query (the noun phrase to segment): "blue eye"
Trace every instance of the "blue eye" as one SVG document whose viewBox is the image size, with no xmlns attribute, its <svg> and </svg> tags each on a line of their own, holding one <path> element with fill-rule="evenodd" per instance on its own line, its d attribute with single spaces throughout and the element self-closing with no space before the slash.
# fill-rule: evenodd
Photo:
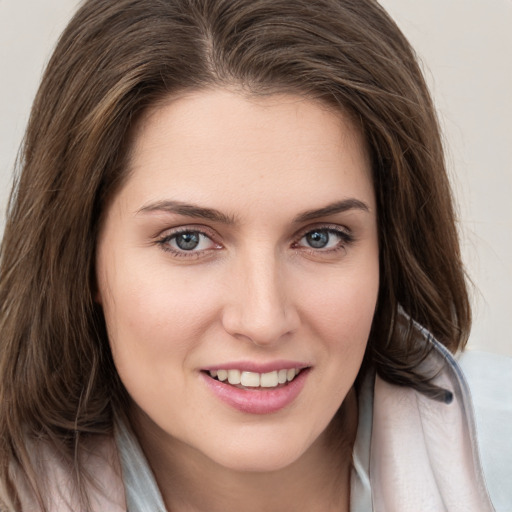
<svg viewBox="0 0 512 512">
<path fill-rule="evenodd" d="M 196 232 L 186 232 L 178 234 L 174 237 L 174 241 L 177 247 L 182 250 L 187 250 L 185 251 L 196 249 L 200 242 L 200 234 Z"/>
<path fill-rule="evenodd" d="M 210 249 L 217 247 L 210 237 L 200 231 L 186 230 L 180 232 L 171 234 L 159 241 L 165 250 L 170 251 L 175 253 L 198 252 Z"/>
<path fill-rule="evenodd" d="M 326 228 L 321 228 L 319 229 L 315 229 L 308 232 L 299 240 L 299 245 L 311 248 L 311 249 L 324 250 L 334 249 L 338 247 L 343 246 L 351 241 L 351 235 L 338 229 Z"/>
<path fill-rule="evenodd" d="M 316 249 L 324 248 L 328 245 L 330 238 L 330 234 L 324 230 L 318 230 L 309 233 L 304 237 L 307 243 L 313 248 L 318 248 Z"/>
</svg>

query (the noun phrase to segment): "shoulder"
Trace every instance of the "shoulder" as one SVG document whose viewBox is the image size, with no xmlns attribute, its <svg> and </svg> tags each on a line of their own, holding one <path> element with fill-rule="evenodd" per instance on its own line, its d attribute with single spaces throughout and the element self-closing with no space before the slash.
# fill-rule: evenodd
<svg viewBox="0 0 512 512">
<path fill-rule="evenodd" d="M 510 475 L 512 475 L 512 438 L 511 434 L 512 416 L 512 358 L 484 352 L 468 350 L 460 355 L 458 362 L 467 381 L 471 396 L 475 415 L 477 439 L 482 465 L 487 486 L 496 510 L 509 510 L 512 496 L 510 488 Z"/>
<path fill-rule="evenodd" d="M 87 480 L 87 493 L 90 503 L 89 512 L 126 512 L 126 506 L 124 498 L 124 491 L 117 453 L 113 439 L 106 436 L 96 436 L 83 443 L 81 450 L 81 461 L 83 470 Z M 75 512 L 83 509 L 80 504 L 80 495 L 75 485 L 74 468 L 59 451 L 48 442 L 31 440 L 27 444 L 33 466 L 37 474 L 42 489 L 48 502 L 47 508 L 53 512 Z M 39 512 L 40 508 L 19 465 L 13 463 L 10 469 L 11 478 L 20 498 L 22 512 Z"/>
<path fill-rule="evenodd" d="M 370 478 L 373 496 L 393 510 L 400 510 L 406 504 L 405 510 L 463 510 L 509 512 L 512 498 L 509 480 L 512 473 L 512 443 L 509 433 L 512 416 L 511 359 L 490 354 L 469 353 L 459 357 L 460 365 L 445 348 L 425 333 L 433 349 L 425 362 L 435 374 L 434 383 L 451 393 L 451 400 L 444 402 L 433 400 L 410 388 L 389 384 L 376 376 L 374 389 L 373 422 Z M 416 506 L 410 507 L 412 501 Z"/>
</svg>

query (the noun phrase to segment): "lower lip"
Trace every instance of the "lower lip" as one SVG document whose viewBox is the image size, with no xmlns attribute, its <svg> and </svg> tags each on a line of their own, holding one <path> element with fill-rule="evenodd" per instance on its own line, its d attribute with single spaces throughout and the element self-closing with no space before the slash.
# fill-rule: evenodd
<svg viewBox="0 0 512 512">
<path fill-rule="evenodd" d="M 282 387 L 274 389 L 257 388 L 253 390 L 251 389 L 241 389 L 214 379 L 202 371 L 201 375 L 209 389 L 222 401 L 240 412 L 251 414 L 269 414 L 277 412 L 283 409 L 292 403 L 300 393 L 303 388 L 310 368 L 302 370 L 291 382 Z"/>
</svg>

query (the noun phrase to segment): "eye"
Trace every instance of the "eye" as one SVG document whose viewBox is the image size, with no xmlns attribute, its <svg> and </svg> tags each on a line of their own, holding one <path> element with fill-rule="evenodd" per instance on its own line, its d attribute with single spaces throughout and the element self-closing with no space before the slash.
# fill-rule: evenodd
<svg viewBox="0 0 512 512">
<path fill-rule="evenodd" d="M 184 230 L 167 235 L 158 242 L 164 250 L 176 253 L 195 253 L 217 248 L 219 247 L 210 237 L 201 231 L 193 230 Z"/>
<path fill-rule="evenodd" d="M 341 248 L 348 244 L 352 241 L 352 236 L 348 233 L 338 228 L 319 228 L 317 229 L 311 230 L 304 234 L 297 243 L 296 245 L 299 246 L 317 250 L 334 250 L 338 248 Z"/>
</svg>

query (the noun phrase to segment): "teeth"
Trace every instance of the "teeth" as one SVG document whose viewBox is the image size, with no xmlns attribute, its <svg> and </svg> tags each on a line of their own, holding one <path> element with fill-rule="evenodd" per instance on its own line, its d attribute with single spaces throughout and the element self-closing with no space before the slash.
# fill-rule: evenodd
<svg viewBox="0 0 512 512">
<path fill-rule="evenodd" d="M 231 369 L 227 371 L 228 378 L 228 382 L 233 385 L 236 385 L 241 383 L 241 372 L 238 370 L 236 370 Z"/>
<path fill-rule="evenodd" d="M 241 385 L 245 387 L 255 387 L 271 388 L 287 382 L 291 382 L 300 371 L 296 369 L 283 369 L 262 374 L 254 372 L 244 371 L 235 369 L 225 370 L 222 369 L 218 370 L 213 370 L 209 371 L 210 376 L 217 379 L 222 382 L 227 381 L 232 385 Z"/>
<path fill-rule="evenodd" d="M 272 371 L 274 372 L 266 373 L 261 375 L 261 387 L 274 387 L 278 385 L 278 372 L 276 371 Z"/>
<path fill-rule="evenodd" d="M 246 387 L 259 387 L 260 385 L 260 375 L 259 373 L 244 371 L 241 375 L 241 384 Z"/>
</svg>

